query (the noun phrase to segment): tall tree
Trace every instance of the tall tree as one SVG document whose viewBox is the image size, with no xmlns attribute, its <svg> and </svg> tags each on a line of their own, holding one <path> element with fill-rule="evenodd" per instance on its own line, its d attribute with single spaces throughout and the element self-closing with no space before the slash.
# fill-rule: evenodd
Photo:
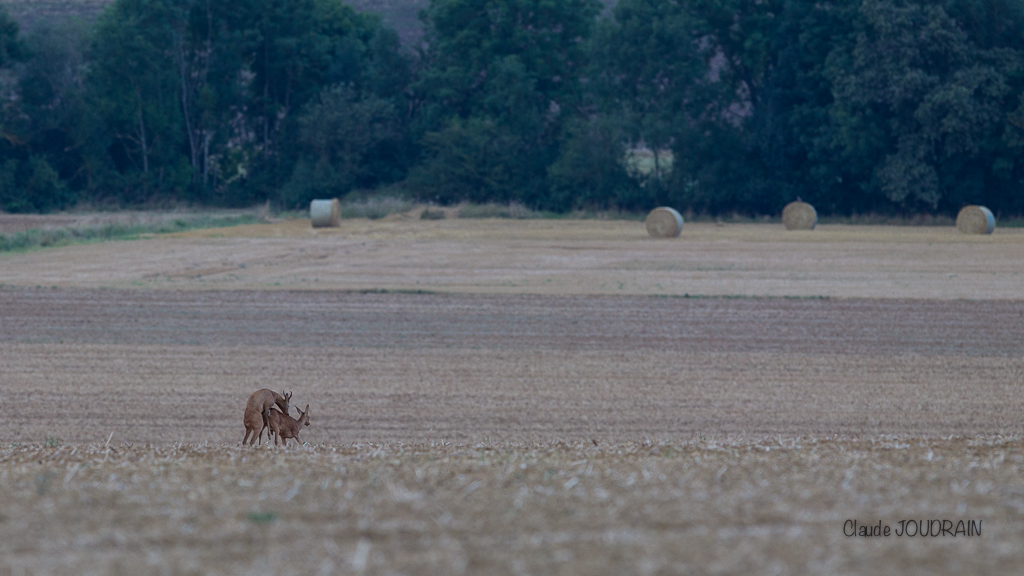
<svg viewBox="0 0 1024 576">
<path fill-rule="evenodd" d="M 19 37 L 19 28 L 16 22 L 10 18 L 5 9 L 0 6 L 0 68 L 4 68 L 9 66 L 14 62 L 21 60 L 25 54 L 25 48 Z"/>
<path fill-rule="evenodd" d="M 2 111 L 0 118 L 0 210 L 15 212 L 46 211 L 61 208 L 72 202 L 74 197 L 51 164 L 50 152 L 57 151 L 59 156 L 63 142 L 59 129 L 54 130 L 62 120 L 60 107 L 36 106 L 50 94 L 37 95 L 32 92 L 33 83 L 27 80 L 54 72 L 52 55 L 38 42 L 26 42 L 20 37 L 18 26 L 0 10 L 0 104 Z M 44 120 L 48 114 L 54 117 L 49 123 Z M 25 67 L 24 63 L 31 60 L 33 66 Z M 33 56 L 33 48 L 41 51 Z"/>
<path fill-rule="evenodd" d="M 1021 71 L 1020 52 L 1004 47 L 981 48 L 941 6 L 926 4 L 899 4 L 884 0 L 864 0 L 859 9 L 857 40 L 847 50 L 835 50 L 830 57 L 828 72 L 836 99 L 831 112 L 834 134 L 829 150 L 846 157 L 855 157 L 869 172 L 853 175 L 867 188 L 878 192 L 895 205 L 908 209 L 958 208 L 964 202 L 984 202 L 994 184 L 992 177 L 1007 122 L 1007 104 L 1014 95 L 1010 79 Z M 869 150 L 857 142 L 855 134 L 875 134 Z"/>
<path fill-rule="evenodd" d="M 135 202 L 158 196 L 231 204 L 244 204 L 270 198 L 291 203 L 282 195 L 302 154 L 313 153 L 304 143 L 299 119 L 305 106 L 328 86 L 346 85 L 357 97 L 386 98 L 395 109 L 403 109 L 409 69 L 407 58 L 400 54 L 396 34 L 381 27 L 378 17 L 358 14 L 338 0 L 256 0 L 251 2 L 198 0 L 116 0 L 98 21 L 87 81 L 91 122 L 88 127 L 92 190 L 118 190 L 120 201 Z M 389 151 L 390 158 L 375 157 L 377 164 L 392 162 L 376 172 L 376 178 L 356 178 L 354 184 L 394 180 L 404 173 L 392 165 L 404 162 L 406 154 Z"/>
<path fill-rule="evenodd" d="M 359 93 L 399 100 L 408 81 L 406 60 L 399 54 L 397 38 L 393 31 L 383 30 L 378 17 L 358 13 L 338 0 L 260 0 L 245 3 L 234 12 L 232 27 L 240 31 L 242 57 L 248 72 L 243 108 L 253 139 L 254 153 L 249 170 L 249 185 L 267 194 L 280 189 L 287 181 L 296 163 L 299 111 L 327 86 L 344 84 Z"/>
<path fill-rule="evenodd" d="M 98 20 L 87 84 L 88 98 L 91 111 L 91 164 L 94 189 L 109 189 L 120 202 L 138 202 L 161 196 L 180 194 L 191 179 L 191 168 L 182 152 L 186 140 L 180 100 L 181 88 L 174 47 L 175 29 L 182 17 L 182 12 L 176 2 L 169 0 L 119 0 L 108 7 Z"/>
<path fill-rule="evenodd" d="M 282 202 L 288 206 L 306 205 L 312 198 L 337 196 L 356 188 L 369 188 L 396 177 L 393 171 L 400 163 L 402 131 L 402 122 L 393 101 L 373 95 L 361 95 L 348 85 L 334 85 L 323 90 L 320 95 L 307 105 L 298 119 L 297 162 L 291 178 L 282 191 Z"/>
<path fill-rule="evenodd" d="M 770 213 L 798 195 L 817 203 L 825 212 L 954 210 L 965 201 L 1021 206 L 1012 191 L 1020 182 L 1011 112 L 1021 91 L 1021 7 L 1003 0 L 948 0 L 942 4 L 897 0 L 842 0 L 825 4 L 796 0 L 684 0 L 647 5 L 643 0 L 623 0 L 615 12 L 619 51 L 629 55 L 613 67 L 625 111 L 644 102 L 666 103 L 667 114 L 651 123 L 665 130 L 673 150 L 672 187 L 665 196 L 697 210 Z M 664 78 L 653 100 L 635 88 L 651 85 L 645 78 Z M 670 22 L 678 22 L 668 42 L 659 42 L 657 31 Z M 697 58 L 701 63 L 675 76 L 669 70 Z M 641 115 L 630 122 L 637 130 L 645 125 Z"/>
<path fill-rule="evenodd" d="M 595 59 L 599 68 L 594 71 L 594 80 L 606 96 L 605 112 L 611 114 L 621 114 L 629 129 L 633 145 L 644 145 L 652 151 L 655 165 L 654 177 L 659 180 L 667 171 L 662 154 L 673 145 L 677 131 L 687 129 L 685 110 L 694 97 L 694 80 L 705 73 L 705 60 L 699 39 L 695 35 L 696 22 L 683 3 L 657 0 L 622 0 L 614 8 L 614 23 L 606 22 L 594 47 L 599 54 Z"/>
<path fill-rule="evenodd" d="M 400 54 L 397 38 L 393 31 L 383 29 L 377 15 L 357 13 L 339 0 L 261 0 L 241 3 L 228 18 L 232 28 L 238 31 L 244 68 L 242 110 L 249 130 L 241 136 L 252 149 L 246 168 L 248 189 L 261 197 L 278 195 L 289 181 L 300 155 L 304 154 L 299 118 L 304 107 L 329 86 L 344 85 L 353 90 L 357 98 L 372 95 L 389 99 L 396 109 L 403 109 L 404 90 L 409 83 L 409 60 Z M 295 201 L 293 185 L 288 192 Z"/>
<path fill-rule="evenodd" d="M 566 118 L 572 118 L 580 104 L 583 90 L 582 77 L 588 58 L 586 48 L 601 4 L 596 0 L 566 0 L 558 3 L 545 0 L 433 0 L 426 12 L 426 40 L 425 67 L 415 88 L 425 102 L 422 112 L 425 157 L 411 180 L 424 197 L 446 201 L 461 200 L 468 191 L 484 185 L 487 196 L 498 201 L 518 200 L 537 207 L 562 209 L 567 206 L 553 204 L 546 170 L 557 158 Z M 452 162 L 473 162 L 453 167 Z"/>
</svg>

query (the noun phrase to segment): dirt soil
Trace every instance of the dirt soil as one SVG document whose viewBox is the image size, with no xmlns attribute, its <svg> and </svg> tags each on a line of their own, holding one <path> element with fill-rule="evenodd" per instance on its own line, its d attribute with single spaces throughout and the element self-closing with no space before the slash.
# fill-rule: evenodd
<svg viewBox="0 0 1024 576">
<path fill-rule="evenodd" d="M 98 442 L 111 433 L 125 442 L 239 442 L 243 433 L 241 417 L 248 393 L 262 387 L 295 390 L 294 405 L 311 404 L 316 423 L 303 438 L 313 442 L 464 440 L 545 441 L 558 439 L 624 441 L 642 438 L 690 439 L 698 434 L 733 437 L 905 434 L 931 436 L 1010 433 L 1024 429 L 1024 338 L 1024 301 L 697 299 L 649 297 L 361 294 L 331 292 L 42 290 L 0 289 L 2 387 L 20 393 L 0 421 L 0 442 L 34 442 L 51 435 L 72 442 Z"/>
<path fill-rule="evenodd" d="M 1024 563 L 1024 296 L 1024 234 L 1002 230 L 992 237 L 966 237 L 944 229 L 827 228 L 796 236 L 766 225 L 690 226 L 681 239 L 654 242 L 629 222 L 408 221 L 395 218 L 320 233 L 293 222 L 0 255 L 0 482 L 9 495 L 0 501 L 0 576 L 27 574 L 1008 574 Z M 312 408 L 303 448 L 240 447 L 244 399 L 261 387 L 294 390 L 293 406 Z M 846 520 L 898 529 L 900 520 L 981 521 L 981 536 L 847 538 Z"/>
</svg>

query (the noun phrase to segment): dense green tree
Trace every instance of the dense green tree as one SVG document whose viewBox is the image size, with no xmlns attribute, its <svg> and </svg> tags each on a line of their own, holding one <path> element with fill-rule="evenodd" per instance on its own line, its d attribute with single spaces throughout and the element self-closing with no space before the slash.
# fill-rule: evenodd
<svg viewBox="0 0 1024 576">
<path fill-rule="evenodd" d="M 356 94 L 388 99 L 397 110 L 403 107 L 404 90 L 408 83 L 409 63 L 400 53 L 397 34 L 383 28 L 378 17 L 367 14 L 359 14 L 338 0 L 261 0 L 238 4 L 229 21 L 240 37 L 240 53 L 248 75 L 243 81 L 246 86 L 241 104 L 247 122 L 246 143 L 251 149 L 245 184 L 250 194 L 273 195 L 287 182 L 298 161 L 297 153 L 310 147 L 297 147 L 300 138 L 299 115 L 304 106 L 319 94 L 324 87 L 343 84 L 352 88 Z M 331 195 L 343 194 L 349 190 L 342 187 Z M 302 163 L 306 171 L 312 159 Z M 239 191 L 239 198 L 245 198 L 244 192 Z"/>
<path fill-rule="evenodd" d="M 659 180 L 669 168 L 662 165 L 662 154 L 671 148 L 679 131 L 688 129 L 684 109 L 694 96 L 694 79 L 705 73 L 705 63 L 699 42 L 695 40 L 695 21 L 683 3 L 658 0 L 622 0 L 614 8 L 614 24 L 606 21 L 594 43 L 595 59 L 591 76 L 605 115 L 617 116 L 628 130 L 631 146 L 647 146 L 652 151 L 655 164 L 654 179 Z"/>
<path fill-rule="evenodd" d="M 349 85 L 336 85 L 324 89 L 317 98 L 306 106 L 298 120 L 298 159 L 290 181 L 282 192 L 282 202 L 288 206 L 304 205 L 314 198 L 333 197 L 356 188 L 372 188 L 384 181 L 397 179 L 398 175 L 393 172 L 399 164 L 402 151 L 402 122 L 393 102 L 375 95 L 361 96 Z"/>
<path fill-rule="evenodd" d="M 82 85 L 85 66 L 89 31 L 85 22 L 73 19 L 42 22 L 29 32 L 25 40 L 30 53 L 30 60 L 17 67 L 18 98 L 17 103 L 17 131 L 31 153 L 44 158 L 70 190 L 79 191 L 86 186 L 83 151 L 80 141 L 81 119 L 87 112 Z"/>
<path fill-rule="evenodd" d="M 87 127 L 91 188 L 103 195 L 115 190 L 122 202 L 138 202 L 157 196 L 230 204 L 245 204 L 270 198 L 290 204 L 314 190 L 333 196 L 345 194 L 354 185 L 374 185 L 403 177 L 408 154 L 403 132 L 409 117 L 393 114 L 393 127 L 403 134 L 401 146 L 360 152 L 360 158 L 375 167 L 372 176 L 324 164 L 338 155 L 324 153 L 323 143 L 332 139 L 310 134 L 311 122 L 301 122 L 302 111 L 326 86 L 348 85 L 358 99 L 371 98 L 370 108 L 384 102 L 389 110 L 406 110 L 404 89 L 408 85 L 409 61 L 400 53 L 396 34 L 383 28 L 376 16 L 358 14 L 338 0 L 175 1 L 167 0 L 117 0 L 106 10 L 97 25 L 87 81 L 90 121 Z M 331 178 L 312 186 L 313 173 Z M 308 192 L 297 193 L 300 179 Z"/>
<path fill-rule="evenodd" d="M 25 205 L 23 200 L 19 198 L 16 179 L 19 162 L 15 155 L 18 142 L 11 130 L 10 121 L 11 104 L 5 96 L 0 102 L 0 210 L 16 210 Z M 5 9 L 0 8 L 0 88 L 4 89 L 3 93 L 7 92 L 6 79 L 11 65 L 22 57 L 23 45 L 20 40 L 18 26 L 8 15 Z"/>
<path fill-rule="evenodd" d="M 678 66 L 698 55 L 701 65 L 664 83 L 665 91 L 653 91 L 669 112 L 655 124 L 667 128 L 674 156 L 671 191 L 665 196 L 696 210 L 770 213 L 800 194 L 827 212 L 953 210 L 966 202 L 983 202 L 1020 211 L 1019 151 L 1011 147 L 1009 115 L 1020 92 L 1021 10 L 1001 0 L 951 0 L 941 4 L 894 0 L 850 0 L 828 3 L 801 1 L 683 0 L 679 3 L 657 3 L 653 9 L 638 0 L 623 0 L 615 12 L 617 31 L 625 46 L 655 46 L 651 56 L 627 56 L 613 70 L 628 81 L 619 90 L 625 109 L 645 100 L 634 89 L 644 77 L 670 76 L 666 62 Z M 670 39 L 687 38 L 676 45 L 651 41 L 671 15 L 680 22 Z M 630 18 L 639 12 L 645 26 L 634 26 Z M 644 123 L 638 118 L 631 122 L 638 130 Z"/>
<path fill-rule="evenodd" d="M 860 8 L 861 26 L 851 51 L 835 51 L 831 57 L 842 62 L 829 67 L 836 101 L 830 117 L 841 136 L 832 141 L 832 149 L 842 155 L 865 154 L 861 147 L 842 136 L 854 133 L 872 133 L 879 139 L 869 152 L 874 167 L 871 173 L 858 176 L 896 205 L 936 210 L 941 201 L 956 205 L 985 199 L 987 173 L 992 170 L 993 151 L 1005 129 L 1006 113 L 1004 104 L 1011 91 L 1007 76 L 1019 62 L 1019 55 L 1003 48 L 980 49 L 941 6 L 911 4 L 903 6 L 877 0 L 865 0 Z"/>
<path fill-rule="evenodd" d="M 78 101 L 74 96 L 74 90 L 67 88 L 67 77 L 61 78 L 57 67 L 74 67 L 75 60 L 64 53 L 53 54 L 47 50 L 49 43 L 40 40 L 41 32 L 31 35 L 27 41 L 20 37 L 17 25 L 8 18 L 5 12 L 0 12 L 0 83 L 4 94 L 15 93 L 15 97 L 4 100 L 0 128 L 0 210 L 15 212 L 48 211 L 66 206 L 73 201 L 74 195 L 51 164 L 54 159 L 60 162 L 65 147 L 74 142 L 62 128 L 67 125 L 68 116 Z M 58 93 L 66 98 L 66 103 L 56 101 Z"/>
<path fill-rule="evenodd" d="M 683 107 L 685 117 L 673 145 L 674 158 L 673 171 L 674 196 L 683 204 L 696 210 L 756 212 L 770 212 L 779 202 L 780 191 L 770 185 L 766 172 L 762 141 L 771 103 L 771 96 L 768 87 L 771 81 L 773 48 L 772 43 L 784 4 L 776 0 L 691 0 L 685 4 L 692 17 L 692 40 L 697 46 L 704 64 L 702 74 L 691 76 L 692 94 Z"/>
<path fill-rule="evenodd" d="M 426 160 L 415 166 L 410 175 L 410 184 L 424 200 L 447 204 L 461 201 L 509 203 L 522 200 L 520 184 L 534 174 L 517 173 L 530 167 L 517 167 L 519 141 L 510 132 L 502 130 L 486 120 L 471 117 L 467 120 L 454 118 L 443 131 L 427 132 L 421 142 Z"/>
<path fill-rule="evenodd" d="M 599 49 L 605 88 L 605 113 L 622 118 L 631 133 L 631 146 L 648 148 L 655 164 L 646 181 L 647 208 L 662 203 L 703 211 L 760 211 L 777 203 L 778 193 L 767 184 L 761 129 L 771 102 L 768 86 L 771 80 L 772 41 L 783 6 L 782 2 L 771 0 L 682 0 L 667 2 L 652 0 L 621 0 L 613 11 L 614 20 L 606 25 Z"/>
<path fill-rule="evenodd" d="M 185 15 L 181 6 L 172 0 L 119 0 L 108 7 L 98 20 L 86 86 L 90 113 L 88 132 L 92 187 L 103 196 L 123 202 L 139 202 L 162 196 L 180 196 L 193 176 L 187 158 L 182 154 L 186 135 L 180 99 L 181 87 L 175 55 L 175 32 Z"/>
<path fill-rule="evenodd" d="M 19 26 L 10 18 L 5 9 L 0 8 L 0 68 L 4 68 L 9 66 L 14 62 L 21 60 L 24 56 L 25 50 L 24 46 L 19 37 Z"/>
<path fill-rule="evenodd" d="M 411 182 L 425 198 L 450 200 L 469 199 L 484 193 L 498 201 L 520 201 L 535 207 L 562 209 L 569 207 L 551 195 L 546 170 L 558 157 L 567 118 L 574 118 L 584 95 L 583 75 L 588 59 L 587 47 L 601 4 L 596 0 L 433 0 L 425 15 L 427 46 L 422 74 L 414 88 L 423 101 L 420 119 L 421 130 L 428 132 L 423 140 L 424 154 Z"/>
<path fill-rule="evenodd" d="M 26 35 L 0 11 L 0 210 L 56 210 L 82 198 L 126 204 L 173 199 L 233 206 L 271 199 L 287 207 L 407 179 L 411 189 L 430 201 L 521 202 L 536 208 L 613 207 L 642 210 L 662 203 L 709 212 L 775 213 L 797 195 L 814 203 L 822 213 L 955 211 L 965 202 L 981 202 L 1001 213 L 1024 214 L 1024 2 L 1005 0 L 620 0 L 603 17 L 599 0 L 432 0 L 424 15 L 425 43 L 415 59 L 373 14 L 358 13 L 338 0 L 114 0 L 94 25 L 48 22 Z"/>
<path fill-rule="evenodd" d="M 861 211 L 883 211 L 889 205 L 881 196 L 867 194 L 853 174 L 871 166 L 873 161 L 856 155 L 843 157 L 830 149 L 829 144 L 840 131 L 835 130 L 830 121 L 834 98 L 830 67 L 830 54 L 847 49 L 853 43 L 857 4 L 851 1 L 824 4 L 790 0 L 774 22 L 770 65 L 764 86 L 761 106 L 747 127 L 752 133 L 753 146 L 767 193 L 757 212 L 772 212 L 797 197 L 810 201 L 823 213 L 854 211 L 854 204 Z M 876 135 L 869 131 L 856 131 L 856 139 L 868 147 Z"/>
<path fill-rule="evenodd" d="M 646 187 L 637 182 L 626 166 L 626 155 L 629 138 L 619 118 L 612 116 L 600 116 L 594 119 L 578 118 L 568 126 L 559 158 L 548 168 L 552 206 L 604 209 L 609 207 L 631 210 L 643 210 L 651 204 L 652 196 L 650 188 L 654 186 L 653 181 L 646 182 Z"/>
</svg>

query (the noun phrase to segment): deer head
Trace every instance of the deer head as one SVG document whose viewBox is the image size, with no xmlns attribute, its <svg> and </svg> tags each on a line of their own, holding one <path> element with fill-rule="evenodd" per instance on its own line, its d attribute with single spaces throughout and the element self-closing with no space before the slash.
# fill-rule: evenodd
<svg viewBox="0 0 1024 576">
<path fill-rule="evenodd" d="M 297 421 L 307 427 L 310 425 L 309 412 L 309 405 L 307 404 L 304 410 L 297 409 L 300 415 Z"/>
<path fill-rule="evenodd" d="M 290 400 L 292 396 L 291 392 L 285 394 L 280 398 L 274 401 L 284 414 L 289 415 L 290 404 Z"/>
</svg>

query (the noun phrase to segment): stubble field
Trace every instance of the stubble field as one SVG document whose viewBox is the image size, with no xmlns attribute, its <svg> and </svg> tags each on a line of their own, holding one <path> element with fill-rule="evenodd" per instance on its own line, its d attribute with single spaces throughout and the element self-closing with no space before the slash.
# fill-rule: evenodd
<svg viewBox="0 0 1024 576">
<path fill-rule="evenodd" d="M 1024 561 L 1024 337 L 1024 235 L 1008 229 L 986 238 L 963 237 L 944 229 L 836 227 L 789 235 L 770 225 L 690 226 L 678 241 L 649 241 L 636 222 L 417 221 L 346 221 L 340 230 L 314 233 L 297 221 L 0 255 L 0 408 L 0 477 L 9 494 L 0 507 L 0 574 L 171 573 L 233 574 L 428 573 L 583 574 L 1007 573 Z M 249 392 L 261 387 L 294 390 L 293 406 L 311 405 L 312 425 L 301 433 L 306 446 L 275 449 L 240 447 L 242 409 Z M 849 519 L 898 528 L 901 520 L 951 520 L 951 533 L 933 537 L 847 538 L 843 528 Z M 952 535 L 959 521 L 981 521 L 981 536 Z"/>
</svg>

